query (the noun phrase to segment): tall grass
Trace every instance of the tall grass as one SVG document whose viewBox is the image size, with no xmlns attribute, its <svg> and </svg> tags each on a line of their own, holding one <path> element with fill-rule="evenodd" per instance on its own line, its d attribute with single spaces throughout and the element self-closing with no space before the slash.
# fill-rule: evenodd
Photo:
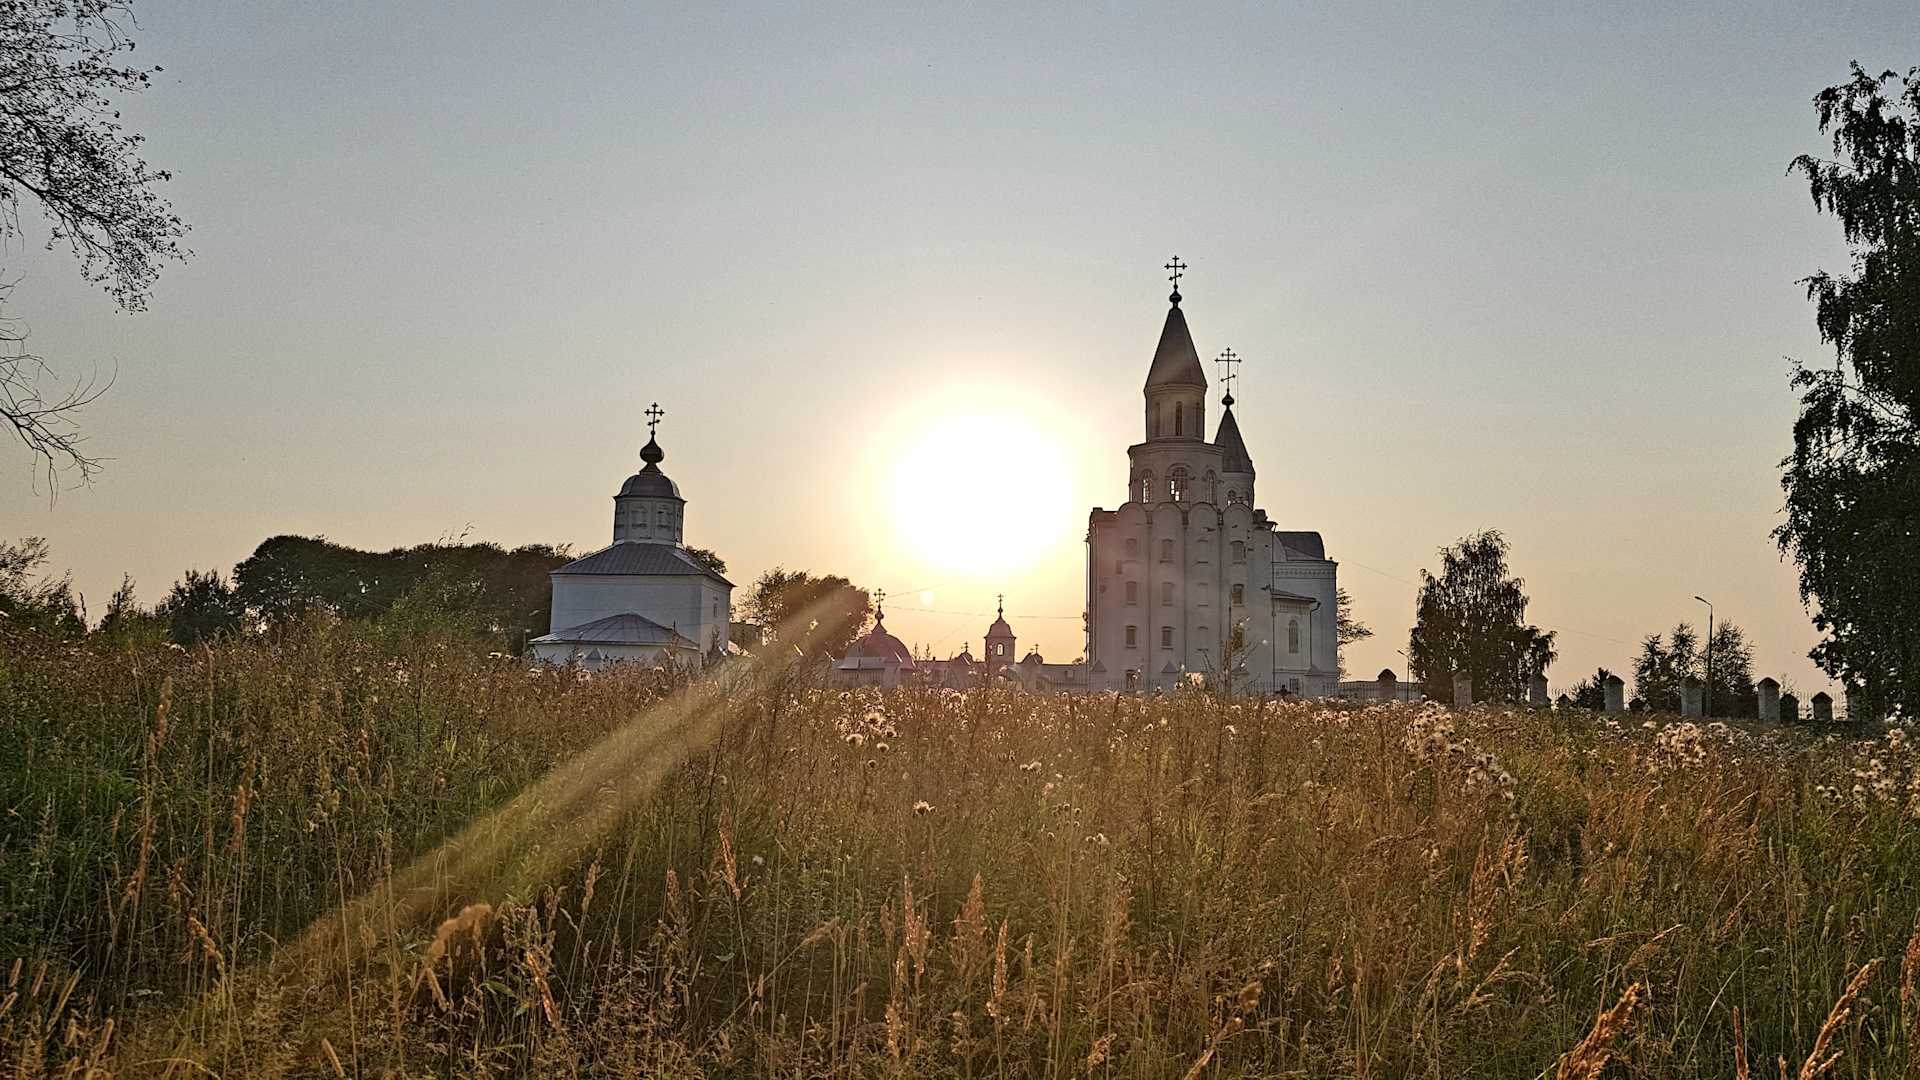
<svg viewBox="0 0 1920 1080">
<path fill-rule="evenodd" d="M 1919 762 L 1899 731 L 1870 741 L 1658 721 L 1652 730 L 1580 712 L 1228 702 L 1209 697 L 1048 699 L 1001 691 L 837 692 L 775 665 L 689 686 L 644 673 L 535 672 L 453 641 L 314 625 L 280 643 L 180 651 L 7 641 L 0 651 L 0 957 L 20 961 L 0 1018 L 5 1067 L 20 1075 L 421 1076 L 1568 1076 L 1901 1076 L 1915 1069 L 1920 869 L 1910 822 Z"/>
</svg>

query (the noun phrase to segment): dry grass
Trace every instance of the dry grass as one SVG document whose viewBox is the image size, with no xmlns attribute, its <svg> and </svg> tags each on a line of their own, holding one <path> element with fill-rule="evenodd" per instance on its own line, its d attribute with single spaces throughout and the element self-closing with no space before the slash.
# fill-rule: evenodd
<svg viewBox="0 0 1920 1080">
<path fill-rule="evenodd" d="M 1902 739 L 1841 741 L 1675 724 L 1618 727 L 1592 715 L 1165 699 L 1039 698 L 998 691 L 835 692 L 775 669 L 687 688 L 636 675 L 539 674 L 444 643 L 395 645 L 325 627 L 268 650 L 102 654 L 11 640 L 0 654 L 0 750 L 10 755 L 0 836 L 0 942 L 19 963 L 0 1012 L 0 1055 L 14 1076 L 908 1076 L 1679 1077 L 1747 1074 L 1747 1056 L 1810 1076 L 1901 1075 L 1919 1043 L 1920 866 L 1908 814 L 1917 762 Z M 1879 958 L 1902 956 L 1898 996 Z"/>
</svg>

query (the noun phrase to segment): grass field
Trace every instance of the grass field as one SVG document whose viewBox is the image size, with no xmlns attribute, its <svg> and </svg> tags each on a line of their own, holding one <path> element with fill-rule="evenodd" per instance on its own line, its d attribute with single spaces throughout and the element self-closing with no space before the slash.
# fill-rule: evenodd
<svg viewBox="0 0 1920 1080">
<path fill-rule="evenodd" d="M 461 637 L 315 624 L 280 641 L 199 650 L 0 638 L 0 1066 L 11 1076 L 583 1076 L 1346 1077 L 1737 1076 L 1901 1076 L 1919 1073 L 1917 759 L 1902 730 L 1850 738 L 1516 710 L 1227 702 L 1212 697 L 1048 699 L 1001 691 L 838 692 L 774 665 L 695 683 L 642 673 L 532 672 Z"/>
</svg>

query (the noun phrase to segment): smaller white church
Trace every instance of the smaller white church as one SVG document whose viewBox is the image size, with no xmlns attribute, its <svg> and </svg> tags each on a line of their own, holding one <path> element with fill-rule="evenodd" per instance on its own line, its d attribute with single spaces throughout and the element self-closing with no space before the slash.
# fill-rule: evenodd
<svg viewBox="0 0 1920 1080">
<path fill-rule="evenodd" d="M 552 571 L 552 631 L 529 642 L 535 662 L 559 665 L 577 662 L 590 671 L 619 663 L 698 665 L 707 656 L 724 654 L 729 643 L 731 582 L 687 553 L 683 542 L 685 499 L 659 466 L 665 455 L 657 441 L 657 425 L 663 413 L 656 405 L 649 409 L 650 439 L 640 454 L 645 467 L 627 480 L 614 499 L 613 544 Z"/>
</svg>

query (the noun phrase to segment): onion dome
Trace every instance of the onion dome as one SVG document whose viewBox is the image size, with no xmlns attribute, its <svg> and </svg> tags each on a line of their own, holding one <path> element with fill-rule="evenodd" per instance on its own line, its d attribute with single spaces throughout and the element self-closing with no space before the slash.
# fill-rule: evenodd
<svg viewBox="0 0 1920 1080">
<path fill-rule="evenodd" d="M 619 493 L 619 497 L 648 497 L 682 499 L 677 487 L 659 468 L 659 462 L 664 459 L 664 451 L 652 437 L 639 454 L 646 464 L 642 470 L 628 479 Z"/>
<path fill-rule="evenodd" d="M 873 629 L 855 641 L 850 648 L 844 660 L 871 659 L 903 664 L 912 664 L 912 654 L 905 644 L 885 630 L 883 613 L 877 612 Z"/>
</svg>

